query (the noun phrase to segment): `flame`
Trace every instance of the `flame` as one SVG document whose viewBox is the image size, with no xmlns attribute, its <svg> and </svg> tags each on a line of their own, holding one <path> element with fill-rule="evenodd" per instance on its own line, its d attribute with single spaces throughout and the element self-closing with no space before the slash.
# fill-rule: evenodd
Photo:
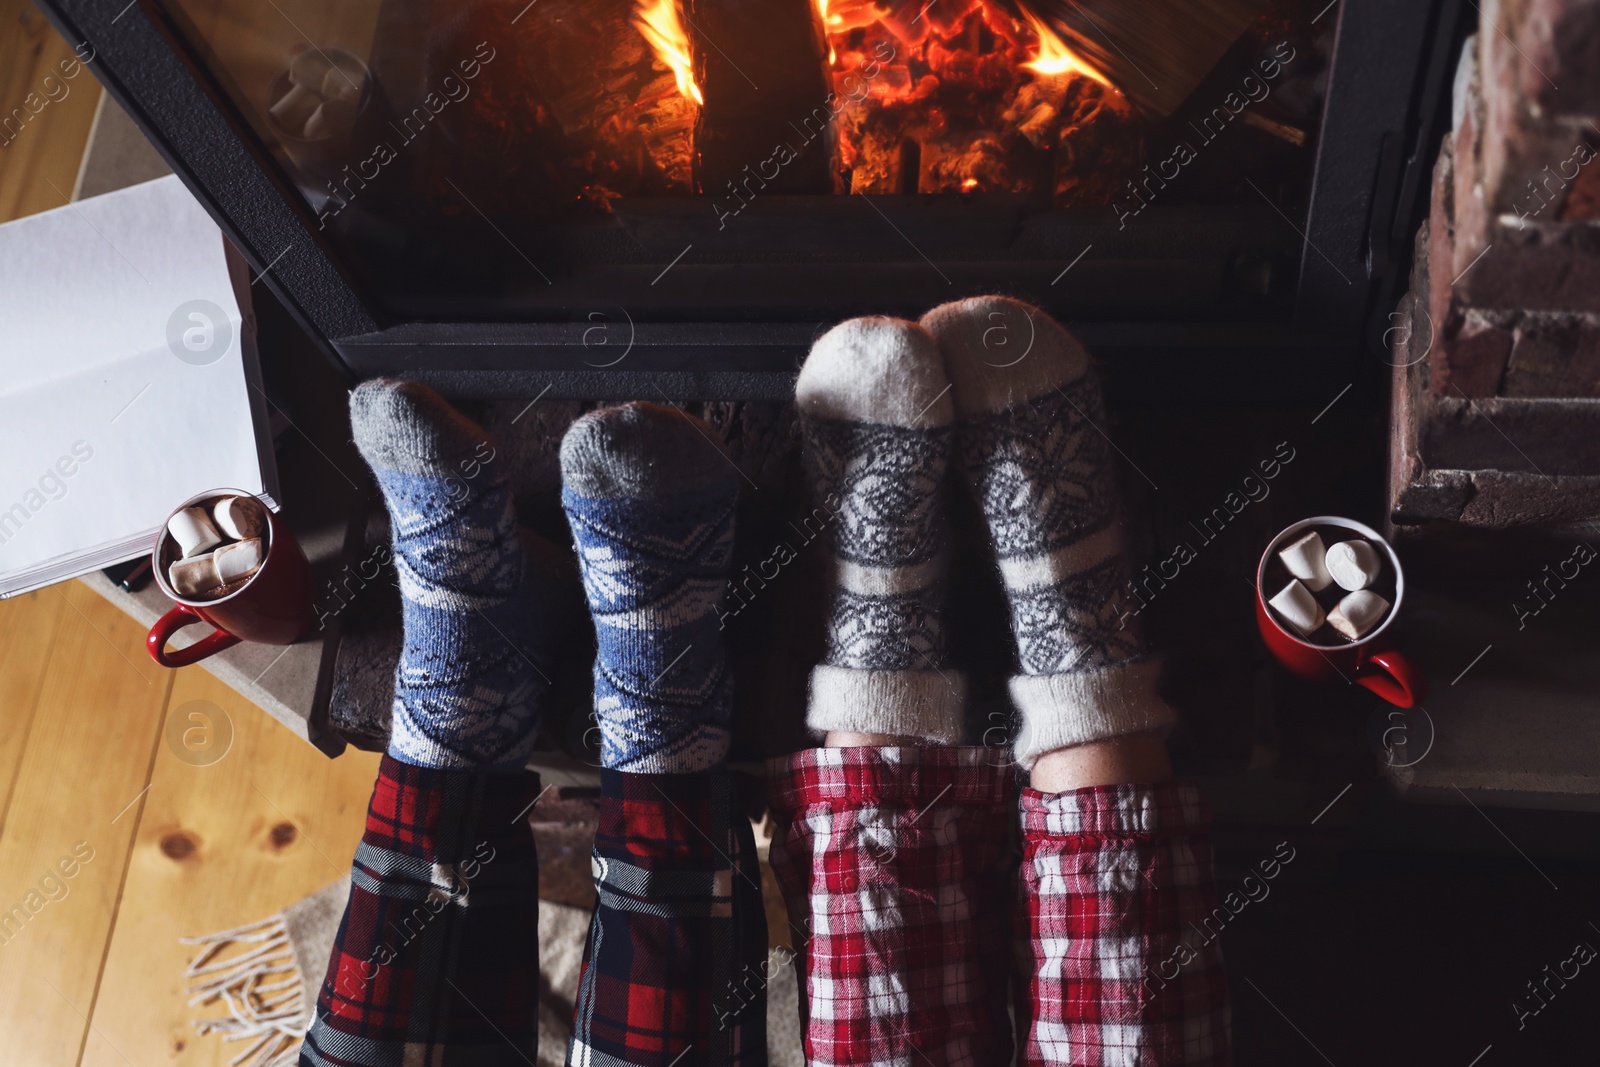
<svg viewBox="0 0 1600 1067">
<path fill-rule="evenodd" d="M 1019 5 L 1019 9 L 1030 24 L 1038 39 L 1038 52 L 1034 59 L 1021 65 L 1042 75 L 1079 74 L 1109 89 L 1115 88 L 1106 77 L 1071 50 L 1052 29 L 1025 7 Z"/>
<path fill-rule="evenodd" d="M 828 37 L 829 52 L 828 59 L 828 64 L 833 67 L 838 62 L 837 52 L 826 29 L 830 25 L 829 6 L 829 0 L 815 0 L 821 24 L 824 28 L 824 36 Z M 841 17 L 835 13 L 832 17 L 832 23 L 836 24 L 842 21 Z"/>
<path fill-rule="evenodd" d="M 635 26 L 655 52 L 657 57 L 673 72 L 679 93 L 699 104 L 704 105 L 704 98 L 693 78 L 688 36 L 684 29 L 676 0 L 638 0 L 638 8 L 633 21 Z"/>
</svg>

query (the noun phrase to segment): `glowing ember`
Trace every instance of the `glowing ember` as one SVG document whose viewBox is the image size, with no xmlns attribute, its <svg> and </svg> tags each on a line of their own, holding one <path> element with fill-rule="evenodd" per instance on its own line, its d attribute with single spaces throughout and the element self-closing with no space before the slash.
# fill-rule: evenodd
<svg viewBox="0 0 1600 1067">
<path fill-rule="evenodd" d="M 1026 193 L 1077 206 L 1108 203 L 1117 192 L 1108 176 L 1136 166 L 1142 143 L 1131 106 L 1102 73 L 1064 42 L 1072 38 L 1026 8 L 1022 0 L 811 0 L 822 21 L 839 105 L 834 119 L 836 188 L 840 192 L 876 194 Z"/>
<path fill-rule="evenodd" d="M 1113 88 L 1112 83 L 1103 75 L 1079 57 L 1040 19 L 1025 7 L 1018 4 L 1018 8 L 1027 20 L 1038 38 L 1038 52 L 1034 59 L 1021 65 L 1042 75 L 1079 74 L 1107 88 Z"/>
<path fill-rule="evenodd" d="M 684 29 L 676 0 L 640 0 L 633 24 L 650 45 L 658 57 L 673 73 L 679 93 L 697 104 L 704 104 L 704 98 L 693 78 L 689 39 Z"/>
</svg>

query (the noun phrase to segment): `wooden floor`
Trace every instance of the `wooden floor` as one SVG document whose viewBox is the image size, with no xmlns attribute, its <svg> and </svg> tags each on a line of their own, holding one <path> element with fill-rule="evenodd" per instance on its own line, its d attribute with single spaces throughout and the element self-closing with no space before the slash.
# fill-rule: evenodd
<svg viewBox="0 0 1600 1067">
<path fill-rule="evenodd" d="M 355 751 L 331 762 L 197 666 L 169 672 L 148 660 L 143 629 L 80 582 L 69 582 L 0 604 L 0 1004 L 1 1062 L 23 1066 L 226 1064 L 238 1047 L 195 1034 L 188 1020 L 207 1011 L 187 1007 L 182 972 L 191 952 L 177 940 L 263 918 L 343 875 L 359 837 L 378 757 Z M 0 144 L 0 221 L 60 206 L 71 191 L 100 90 L 86 72 Z M 0 0 L 0 117 L 45 97 L 44 77 L 73 52 L 27 2 Z M 229 729 L 233 735 L 221 759 L 213 759 Z"/>
<path fill-rule="evenodd" d="M 344 874 L 360 834 L 377 756 L 354 752 L 331 762 L 199 667 L 167 672 L 144 655 L 142 627 L 81 583 L 70 582 L 0 604 L 0 913 L 0 937 L 0 1026 L 7 1035 L 7 1062 L 27 1065 L 118 1064 L 225 1064 L 230 1057 L 220 1039 L 193 1034 L 181 975 L 191 952 L 178 938 L 228 928 L 272 914 Z"/>
<path fill-rule="evenodd" d="M 75 78 L 63 78 L 60 63 L 74 60 L 74 52 L 28 0 L 0 0 L 0 222 L 60 206 L 70 195 L 101 90 L 88 70 L 80 68 Z"/>
</svg>

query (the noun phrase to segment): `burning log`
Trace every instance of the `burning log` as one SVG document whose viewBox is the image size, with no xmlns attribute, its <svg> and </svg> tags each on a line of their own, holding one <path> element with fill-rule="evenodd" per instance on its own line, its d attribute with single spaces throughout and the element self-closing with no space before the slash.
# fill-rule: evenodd
<svg viewBox="0 0 1600 1067">
<path fill-rule="evenodd" d="M 813 0 L 767 0 L 758 4 L 736 0 L 683 0 L 694 73 L 704 98 L 695 129 L 695 182 L 697 191 L 716 197 L 741 187 L 748 195 L 758 190 L 780 193 L 832 193 L 830 169 L 833 147 L 830 104 L 833 86 L 827 63 L 827 51 Z"/>
<path fill-rule="evenodd" d="M 1106 85 L 1117 84 L 1148 114 L 1164 117 L 1177 109 L 1267 6 L 1267 0 L 996 0 L 1008 11 L 1049 29 L 1053 36 L 1081 56 L 1087 69 L 1107 75 Z"/>
<path fill-rule="evenodd" d="M 692 133 L 697 103 L 680 91 L 680 79 L 670 66 L 661 62 L 640 25 L 641 10 L 634 0 L 542 0 L 522 16 L 518 44 L 534 55 L 533 81 L 566 136 L 580 146 L 595 178 L 608 194 L 629 195 L 690 192 L 692 177 Z"/>
<path fill-rule="evenodd" d="M 838 121 L 838 167 L 849 190 L 862 193 L 945 193 L 989 191 L 1045 194 L 1064 204 L 1109 203 L 1116 190 L 1110 175 L 1132 173 L 1140 153 L 1140 126 L 1131 108 L 1105 77 L 1074 54 L 1035 19 L 1013 18 L 993 5 L 970 0 L 944 0 L 930 7 L 921 0 L 907 0 L 880 10 L 874 0 L 846 0 L 840 7 L 823 9 L 838 81 L 841 70 L 857 70 L 866 78 L 866 92 L 848 99 Z"/>
<path fill-rule="evenodd" d="M 735 195 L 742 204 L 758 193 L 1030 193 L 1062 205 L 1108 204 L 1141 158 L 1143 120 L 1104 67 L 1055 31 L 1047 0 L 744 0 L 543 0 L 531 6 L 429 3 L 439 14 L 410 36 L 384 29 L 382 77 L 393 96 L 417 97 L 480 47 L 481 70 L 466 99 L 444 111 L 428 136 L 441 138 L 439 150 L 412 154 L 426 199 L 460 200 L 446 180 L 462 158 L 502 160 L 495 175 L 478 175 L 474 201 L 491 215 L 524 216 L 578 203 L 605 208 L 617 196 Z M 1255 4 L 1261 0 L 1202 0 L 1209 3 Z"/>
<path fill-rule="evenodd" d="M 441 109 L 425 135 L 439 142 L 433 151 L 405 153 L 401 158 L 416 165 L 418 188 L 427 199 L 461 205 L 451 181 L 467 186 L 477 207 L 494 217 L 520 218 L 575 204 L 606 210 L 614 197 L 691 193 L 692 135 L 697 106 L 677 93 L 673 73 L 660 63 L 634 24 L 636 0 L 543 0 L 517 14 L 517 7 L 431 0 L 432 16 L 419 22 L 431 28 L 423 35 L 410 17 L 381 22 L 373 62 L 403 113 L 427 92 L 461 97 Z M 496 160 L 494 171 L 462 177 L 462 159 Z"/>
<path fill-rule="evenodd" d="M 1052 159 L 1051 190 L 1056 204 L 1075 206 L 1108 206 L 1122 192 L 1126 177 L 1137 172 L 1144 157 L 1143 125 L 1136 121 L 1127 106 L 1115 106 L 1105 94 L 1091 90 L 1080 81 L 1076 93 L 1070 93 L 1063 105 L 1059 132 Z"/>
</svg>

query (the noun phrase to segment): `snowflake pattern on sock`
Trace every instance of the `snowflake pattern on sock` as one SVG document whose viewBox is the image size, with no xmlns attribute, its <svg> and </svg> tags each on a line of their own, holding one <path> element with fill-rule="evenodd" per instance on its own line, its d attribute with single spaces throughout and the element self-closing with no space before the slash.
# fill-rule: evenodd
<svg viewBox="0 0 1600 1067">
<path fill-rule="evenodd" d="M 390 517 L 405 636 L 396 676 L 389 754 L 402 762 L 429 767 L 520 766 L 534 746 L 537 712 L 549 687 L 528 649 L 533 598 L 523 586 L 525 566 L 509 493 L 501 472 L 486 467 L 470 483 L 444 470 L 437 476 L 374 468 Z"/>
<path fill-rule="evenodd" d="M 837 563 L 887 573 L 887 581 L 906 583 L 900 590 L 877 593 L 854 592 L 835 581 L 830 598 L 825 665 L 865 670 L 925 670 L 943 667 L 946 657 L 940 610 L 943 583 L 936 577 L 912 577 L 912 570 L 933 562 L 944 549 L 945 532 L 940 494 L 951 444 L 950 427 L 921 429 L 809 417 L 802 418 L 805 464 L 816 501 L 836 500 L 836 513 L 827 529 L 828 546 Z"/>
<path fill-rule="evenodd" d="M 943 631 L 940 619 L 941 593 L 936 586 L 906 594 L 882 596 L 866 596 L 842 590 L 835 592 L 824 661 L 829 666 L 883 670 L 931 670 L 944 659 Z"/>
<path fill-rule="evenodd" d="M 840 499 L 838 515 L 827 531 L 835 557 L 868 566 L 899 567 L 915 565 L 933 558 L 944 543 L 938 496 L 950 447 L 949 428 L 917 429 L 807 417 L 803 421 L 806 467 L 816 494 L 822 500 L 835 493 Z"/>
<path fill-rule="evenodd" d="M 1110 524 L 1118 502 L 1110 475 L 1111 445 L 1093 424 L 1105 422 L 1100 391 L 1093 378 L 1086 375 L 1073 384 L 1057 388 L 1027 403 L 960 424 L 957 435 L 958 462 L 978 496 L 998 555 L 1001 560 L 1041 555 L 1076 541 Z"/>
<path fill-rule="evenodd" d="M 1117 594 L 1127 573 L 1124 559 L 1119 555 L 1055 585 L 1032 590 L 1008 590 L 1011 617 L 1022 673 L 1032 675 L 1058 674 L 1097 669 L 1140 658 L 1144 650 L 1136 629 L 1123 623 Z"/>
<path fill-rule="evenodd" d="M 1117 516 L 1117 499 L 1110 444 L 1097 425 L 1104 421 L 1102 394 L 1094 377 L 1088 374 L 1028 402 L 957 425 L 956 452 L 964 475 L 976 493 L 1002 567 L 1045 560 L 1109 528 Z M 1007 587 L 1021 673 L 1033 675 L 1068 673 L 1107 667 L 1142 657 L 1145 651 L 1138 631 L 1120 616 L 1117 594 L 1127 573 L 1124 557 L 1120 553 L 1048 585 Z"/>
<path fill-rule="evenodd" d="M 716 604 L 725 586 L 732 552 L 736 487 L 730 479 L 705 488 L 662 496 L 598 499 L 563 491 L 563 503 L 575 541 L 598 646 L 594 672 L 595 711 L 601 738 L 601 763 L 608 768 L 641 773 L 686 773 L 714 767 L 725 758 L 731 739 L 732 678 L 718 631 Z"/>
</svg>

